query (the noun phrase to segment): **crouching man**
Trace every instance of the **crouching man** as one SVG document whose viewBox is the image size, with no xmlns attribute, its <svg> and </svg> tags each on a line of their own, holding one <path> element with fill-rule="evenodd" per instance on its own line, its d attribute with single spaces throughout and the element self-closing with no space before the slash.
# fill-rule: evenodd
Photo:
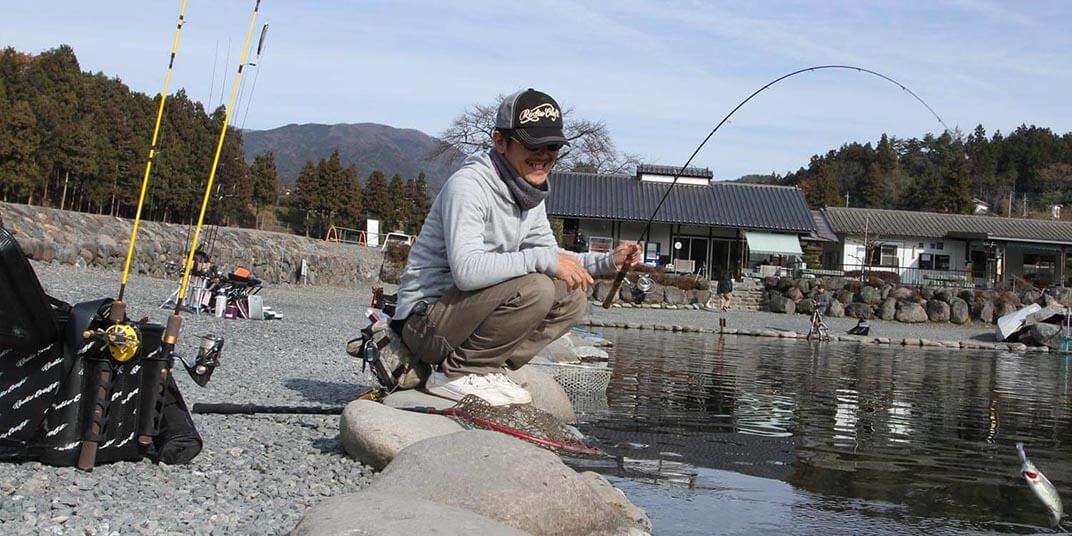
<svg viewBox="0 0 1072 536">
<path fill-rule="evenodd" d="M 550 342 L 564 334 L 586 312 L 586 287 L 594 282 L 591 274 L 612 273 L 622 265 L 632 266 L 640 257 L 636 243 L 623 243 L 607 254 L 574 253 L 558 248 L 543 205 L 549 191 L 548 176 L 566 140 L 559 106 L 549 95 L 530 89 L 506 97 L 498 110 L 493 135 L 494 147 L 486 153 L 470 156 L 448 180 L 436 198 L 411 251 L 401 279 L 393 328 L 418 359 L 435 367 L 424 388 L 432 394 L 456 400 L 472 393 L 495 405 L 530 403 L 531 395 L 503 373 L 523 366 Z"/>
</svg>

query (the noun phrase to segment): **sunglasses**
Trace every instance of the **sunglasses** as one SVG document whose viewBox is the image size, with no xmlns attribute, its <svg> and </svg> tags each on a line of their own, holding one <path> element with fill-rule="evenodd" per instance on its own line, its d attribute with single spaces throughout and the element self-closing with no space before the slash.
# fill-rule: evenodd
<svg viewBox="0 0 1072 536">
<path fill-rule="evenodd" d="M 525 144 L 520 138 L 514 135 L 511 135 L 510 138 L 517 142 L 530 151 L 536 152 L 542 148 L 546 148 L 550 152 L 556 152 L 560 150 L 563 146 L 563 144 L 557 143 L 543 145 L 534 149 L 527 146 Z"/>
</svg>

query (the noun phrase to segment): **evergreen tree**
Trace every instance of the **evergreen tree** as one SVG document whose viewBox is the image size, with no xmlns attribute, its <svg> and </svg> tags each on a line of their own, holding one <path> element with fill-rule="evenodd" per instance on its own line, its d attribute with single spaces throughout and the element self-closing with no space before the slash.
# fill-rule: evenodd
<svg viewBox="0 0 1072 536">
<path fill-rule="evenodd" d="M 425 174 L 422 171 L 415 180 L 407 182 L 407 189 L 406 202 L 411 208 L 410 216 L 406 223 L 405 229 L 408 234 L 419 234 L 431 206 L 431 201 L 427 192 L 427 183 Z"/>
<path fill-rule="evenodd" d="M 392 178 L 388 187 L 388 196 L 389 202 L 388 209 L 390 216 L 385 220 L 390 223 L 386 228 L 392 230 L 401 229 L 405 223 L 410 220 L 411 204 L 408 203 L 407 196 L 408 191 L 400 175 L 396 173 Z"/>
<path fill-rule="evenodd" d="M 261 226 L 260 212 L 268 205 L 275 203 L 278 185 L 278 179 L 276 163 L 274 153 L 270 151 L 255 156 L 250 171 L 252 182 L 252 200 L 255 208 L 256 220 L 255 224 L 258 230 Z"/>
<path fill-rule="evenodd" d="M 368 178 L 363 189 L 364 208 L 367 218 L 383 220 L 390 216 L 389 211 L 392 207 L 388 196 L 387 187 L 387 183 L 383 173 L 378 170 L 374 170 Z M 381 229 L 385 229 L 385 225 L 381 225 Z"/>
</svg>

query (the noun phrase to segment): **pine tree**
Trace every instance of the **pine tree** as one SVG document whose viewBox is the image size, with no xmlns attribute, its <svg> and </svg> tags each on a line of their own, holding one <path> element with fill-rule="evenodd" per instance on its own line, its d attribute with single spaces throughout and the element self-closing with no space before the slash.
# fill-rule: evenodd
<svg viewBox="0 0 1072 536">
<path fill-rule="evenodd" d="M 364 210 L 366 214 L 367 218 L 385 220 L 389 215 L 388 210 L 392 207 L 388 197 L 387 188 L 387 183 L 383 173 L 378 170 L 374 170 L 368 178 L 363 189 Z M 385 225 L 381 225 L 381 229 L 385 229 Z"/>
<path fill-rule="evenodd" d="M 407 189 L 400 175 L 396 173 L 391 180 L 387 190 L 389 202 L 388 208 L 389 218 L 385 218 L 389 223 L 386 228 L 392 230 L 401 229 L 404 223 L 409 221 L 411 209 L 411 206 L 407 199 Z"/>
<path fill-rule="evenodd" d="M 255 156 L 249 171 L 252 177 L 252 198 L 255 208 L 256 220 L 255 224 L 258 230 L 261 226 L 260 214 L 265 206 L 275 203 L 276 199 L 278 184 L 277 168 L 274 153 L 270 151 Z"/>
</svg>

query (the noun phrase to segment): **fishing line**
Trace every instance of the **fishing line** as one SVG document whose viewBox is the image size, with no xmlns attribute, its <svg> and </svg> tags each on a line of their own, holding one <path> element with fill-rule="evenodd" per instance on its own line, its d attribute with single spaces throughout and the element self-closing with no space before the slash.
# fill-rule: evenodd
<svg viewBox="0 0 1072 536">
<path fill-rule="evenodd" d="M 182 28 L 184 24 L 184 14 L 189 0 L 183 0 L 174 35 L 163 87 L 158 108 L 140 192 L 139 199 L 121 279 L 121 284 L 116 302 L 120 304 L 119 308 L 121 311 L 134 250 L 153 162 L 155 157 L 157 140 L 162 120 L 170 82 L 172 77 L 174 61 L 177 53 Z"/>
<path fill-rule="evenodd" d="M 267 22 L 262 28 L 257 50 L 256 55 L 256 62 L 250 62 L 250 65 L 258 67 L 254 73 L 254 77 L 243 112 L 243 119 L 239 128 L 240 131 L 244 130 L 244 127 L 248 118 L 248 114 L 259 75 L 261 63 L 262 63 L 261 56 L 265 41 L 268 28 Z"/>
<path fill-rule="evenodd" d="M 860 67 L 848 65 L 820 65 L 797 70 L 781 76 L 759 88 L 738 104 L 718 123 L 697 147 L 683 166 L 677 171 L 646 224 L 639 242 L 645 245 L 650 236 L 650 232 L 653 221 L 680 177 L 686 170 L 698 153 L 711 138 L 728 120 L 735 113 L 745 104 L 757 95 L 782 80 L 807 72 L 830 69 L 836 69 L 851 70 L 876 76 L 897 86 L 908 93 L 926 108 L 947 131 L 952 131 L 941 118 L 921 97 L 899 82 L 890 77 L 872 70 Z M 607 296 L 602 304 L 604 308 L 610 308 L 628 272 L 624 264 L 618 272 L 614 282 Z"/>
<path fill-rule="evenodd" d="M 248 54 L 261 0 L 256 0 L 243 46 L 238 68 L 235 77 L 228 105 L 225 109 L 225 114 L 202 203 L 200 211 L 185 265 L 184 272 L 176 302 L 175 317 L 179 314 L 185 298 L 187 284 L 192 270 L 194 253 L 197 247 L 207 208 L 219 163 L 232 111 L 234 106 Z"/>
</svg>

